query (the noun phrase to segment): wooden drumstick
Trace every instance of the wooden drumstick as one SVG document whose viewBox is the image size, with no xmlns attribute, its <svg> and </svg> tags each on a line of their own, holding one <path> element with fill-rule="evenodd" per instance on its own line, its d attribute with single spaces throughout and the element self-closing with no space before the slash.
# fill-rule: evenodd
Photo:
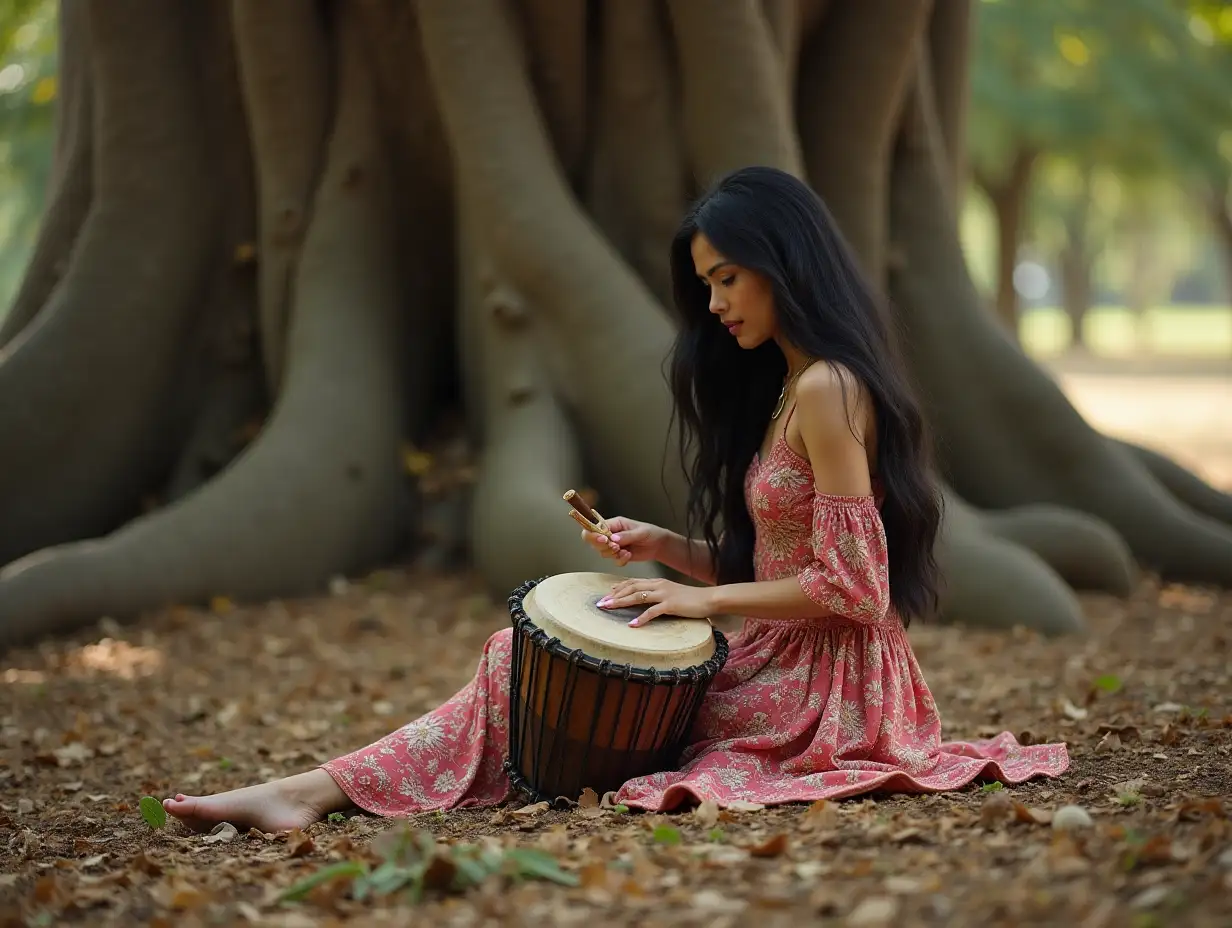
<svg viewBox="0 0 1232 928">
<path fill-rule="evenodd" d="M 581 496 L 574 490 L 570 489 L 563 495 L 563 499 L 572 506 L 571 516 L 590 531 L 610 536 L 611 532 L 610 528 L 601 515 L 589 506 Z"/>
</svg>

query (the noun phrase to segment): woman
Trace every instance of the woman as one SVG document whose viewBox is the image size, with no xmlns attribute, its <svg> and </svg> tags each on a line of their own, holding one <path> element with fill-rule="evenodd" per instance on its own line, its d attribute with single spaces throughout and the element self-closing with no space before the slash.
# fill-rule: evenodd
<svg viewBox="0 0 1232 928">
<path fill-rule="evenodd" d="M 941 517 L 938 492 L 929 472 L 922 416 L 907 386 L 880 308 L 822 203 L 806 185 L 777 169 L 747 167 L 724 178 L 688 213 L 671 247 L 671 271 L 681 326 L 670 375 L 686 460 L 692 469 L 688 516 L 700 537 L 687 539 L 657 526 L 616 517 L 610 538 L 583 532 L 584 540 L 617 562 L 655 560 L 708 584 L 699 588 L 656 579 L 621 581 L 600 605 L 612 608 L 648 606 L 633 624 L 642 625 L 663 614 L 702 618 L 720 613 L 746 616 L 745 628 L 731 643 L 729 660 L 708 693 L 680 770 L 633 779 L 620 789 L 615 800 L 631 807 L 667 812 L 689 801 L 783 803 L 891 790 L 920 792 L 955 789 L 987 774 L 1011 783 L 1068 769 L 1064 744 L 1020 746 L 1008 731 L 989 741 L 942 744 L 937 709 L 911 650 L 904 625 L 934 608 L 938 579 L 933 549 Z M 353 805 L 383 816 L 497 803 L 508 797 L 505 760 L 510 629 L 490 637 L 475 678 L 446 704 L 368 747 L 291 778 L 204 798 L 177 796 L 164 802 L 168 812 L 202 829 L 224 820 L 273 832 L 303 825 Z"/>
</svg>

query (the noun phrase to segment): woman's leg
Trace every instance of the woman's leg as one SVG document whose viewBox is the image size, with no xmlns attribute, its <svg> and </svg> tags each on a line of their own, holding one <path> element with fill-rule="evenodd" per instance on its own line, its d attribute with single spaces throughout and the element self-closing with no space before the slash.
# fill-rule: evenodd
<svg viewBox="0 0 1232 928">
<path fill-rule="evenodd" d="M 281 779 L 205 797 L 196 797 L 179 794 L 162 802 L 165 810 L 195 830 L 208 831 L 221 822 L 229 822 L 242 831 L 255 827 L 269 834 L 304 827 L 327 816 L 331 812 L 345 810 L 353 805 L 327 771 L 319 768 Z"/>
<path fill-rule="evenodd" d="M 508 741 L 509 669 L 512 629 L 504 629 L 488 638 L 474 678 L 443 705 L 367 747 L 335 759 L 320 768 L 266 783 L 205 797 L 179 795 L 162 803 L 167 812 L 193 828 L 207 831 L 223 820 L 242 828 L 256 827 L 269 833 L 304 826 L 329 814 L 356 806 L 381 816 L 396 817 L 430 810 L 499 803 L 510 790 L 502 765 Z"/>
</svg>

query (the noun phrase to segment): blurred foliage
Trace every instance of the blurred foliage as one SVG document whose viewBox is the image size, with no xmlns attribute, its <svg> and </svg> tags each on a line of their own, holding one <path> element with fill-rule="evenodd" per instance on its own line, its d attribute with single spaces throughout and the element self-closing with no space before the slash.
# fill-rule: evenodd
<svg viewBox="0 0 1232 928">
<path fill-rule="evenodd" d="M 1112 166 L 1122 174 L 1150 174 L 1169 171 L 1225 177 L 1232 162 L 1232 9 L 1226 3 L 1207 0 L 981 0 L 977 12 L 977 35 L 973 52 L 970 152 L 973 168 L 995 181 L 1002 176 L 1017 150 L 1025 148 Z"/>
<path fill-rule="evenodd" d="M 50 0 L 5 0 L 0 5 L 0 317 L 6 312 L 36 236 L 45 198 L 53 145 L 55 102 L 57 98 L 57 57 L 56 4 Z"/>
</svg>

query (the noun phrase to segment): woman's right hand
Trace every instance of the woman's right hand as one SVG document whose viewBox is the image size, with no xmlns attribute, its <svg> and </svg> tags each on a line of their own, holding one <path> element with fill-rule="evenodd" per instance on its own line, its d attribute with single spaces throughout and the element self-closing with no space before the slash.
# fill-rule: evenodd
<svg viewBox="0 0 1232 928">
<path fill-rule="evenodd" d="M 621 567 L 635 561 L 654 561 L 660 559 L 662 548 L 671 533 L 658 526 L 621 517 L 616 517 L 606 520 L 612 532 L 610 537 L 583 529 L 582 538 L 602 556 L 617 561 Z"/>
</svg>

